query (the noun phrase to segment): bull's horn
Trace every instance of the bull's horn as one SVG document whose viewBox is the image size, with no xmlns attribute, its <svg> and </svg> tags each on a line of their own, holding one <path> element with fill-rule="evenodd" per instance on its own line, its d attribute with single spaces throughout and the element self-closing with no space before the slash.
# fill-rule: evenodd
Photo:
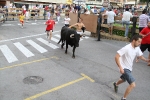
<svg viewBox="0 0 150 100">
<path fill-rule="evenodd" d="M 72 34 L 71 33 L 70 38 L 73 38 L 74 34 Z"/>
</svg>

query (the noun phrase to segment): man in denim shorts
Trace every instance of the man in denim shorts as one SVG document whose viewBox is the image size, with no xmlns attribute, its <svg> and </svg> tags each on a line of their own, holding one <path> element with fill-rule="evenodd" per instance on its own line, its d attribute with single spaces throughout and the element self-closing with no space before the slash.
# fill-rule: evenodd
<svg viewBox="0 0 150 100">
<path fill-rule="evenodd" d="M 135 80 L 131 73 L 132 72 L 132 68 L 133 62 L 136 56 L 137 56 L 144 61 L 149 62 L 150 60 L 145 58 L 142 56 L 143 54 L 139 47 L 140 43 L 141 45 L 142 37 L 140 35 L 136 35 L 132 38 L 132 42 L 121 49 L 117 51 L 117 53 L 115 57 L 116 64 L 118 65 L 121 75 L 122 74 L 119 80 L 118 81 L 113 83 L 116 94 L 118 90 L 118 85 L 126 81 L 130 84 L 129 85 L 126 90 L 123 97 L 122 96 L 121 100 L 126 100 L 126 98 L 131 91 L 135 86 Z"/>
</svg>

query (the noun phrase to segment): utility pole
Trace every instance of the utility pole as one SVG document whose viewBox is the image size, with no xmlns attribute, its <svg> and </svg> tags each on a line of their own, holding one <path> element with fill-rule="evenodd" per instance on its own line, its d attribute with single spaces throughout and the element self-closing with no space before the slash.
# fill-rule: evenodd
<svg viewBox="0 0 150 100">
<path fill-rule="evenodd" d="M 149 10 L 149 4 L 150 0 L 147 0 L 147 7 L 146 8 L 148 12 Z"/>
<path fill-rule="evenodd" d="M 11 0 L 13 5 L 12 6 L 14 5 L 14 0 Z"/>
</svg>

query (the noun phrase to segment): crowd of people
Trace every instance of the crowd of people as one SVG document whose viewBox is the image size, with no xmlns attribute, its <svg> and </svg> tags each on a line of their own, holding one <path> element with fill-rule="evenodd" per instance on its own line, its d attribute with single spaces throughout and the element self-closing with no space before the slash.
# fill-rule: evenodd
<svg viewBox="0 0 150 100">
<path fill-rule="evenodd" d="M 135 86 L 135 80 L 131 73 L 132 71 L 132 67 L 134 59 L 136 58 L 136 62 L 138 62 L 139 59 L 141 59 L 149 64 L 147 65 L 150 66 L 150 52 L 147 59 L 143 57 L 143 52 L 148 49 L 149 53 L 150 51 L 150 18 L 146 9 L 143 10 L 141 15 L 140 15 L 136 12 L 136 8 L 135 6 L 127 7 L 123 9 L 119 9 L 113 8 L 112 7 L 108 8 L 103 7 L 100 9 L 95 8 L 97 7 L 79 6 L 75 4 L 73 5 L 64 5 L 60 6 L 60 5 L 55 6 L 51 4 L 49 6 L 45 6 L 44 11 L 44 16 L 47 16 L 47 20 L 45 24 L 47 26 L 46 28 L 47 38 L 49 39 L 49 43 L 51 42 L 52 34 L 53 31 L 55 26 L 55 20 L 53 20 L 53 16 L 55 15 L 56 17 L 56 21 L 59 22 L 61 13 L 65 12 L 66 11 L 74 13 L 89 14 L 95 14 L 102 15 L 103 20 L 102 23 L 107 24 L 108 24 L 109 30 L 109 34 L 113 35 L 113 25 L 115 21 L 115 16 L 119 16 L 122 17 L 122 26 L 125 27 L 125 32 L 124 37 L 127 38 L 128 38 L 128 32 L 130 23 L 130 19 L 135 16 L 135 17 L 139 17 L 139 34 L 134 36 L 133 35 L 132 42 L 121 49 L 117 51 L 117 53 L 115 59 L 116 63 L 118 66 L 121 74 L 120 79 L 116 82 L 113 83 L 115 91 L 116 93 L 118 90 L 118 86 L 122 83 L 126 81 L 130 84 L 129 85 L 126 90 L 123 97 L 122 96 L 121 100 L 126 100 L 127 97 L 131 91 Z M 82 28 L 85 28 L 85 24 L 81 22 L 85 19 L 79 18 L 79 22 L 73 25 L 69 25 L 70 19 L 68 14 L 67 13 L 65 19 L 64 17 L 64 22 L 66 27 L 71 28 L 75 26 L 77 26 L 76 32 L 82 36 L 83 34 Z M 24 6 L 20 16 L 18 16 L 23 29 L 24 21 L 24 19 L 25 17 L 28 22 L 29 18 L 29 13 L 30 11 L 26 9 L 25 4 Z M 31 15 L 31 16 L 35 16 L 35 21 L 37 21 L 39 7 L 35 8 L 30 12 L 36 12 L 32 14 Z"/>
</svg>

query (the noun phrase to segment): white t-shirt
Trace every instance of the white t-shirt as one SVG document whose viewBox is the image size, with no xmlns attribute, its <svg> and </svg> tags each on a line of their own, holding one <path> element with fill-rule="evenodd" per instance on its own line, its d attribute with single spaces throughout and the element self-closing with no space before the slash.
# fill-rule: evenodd
<svg viewBox="0 0 150 100">
<path fill-rule="evenodd" d="M 94 8 L 93 8 L 91 10 L 94 14 Z"/>
<path fill-rule="evenodd" d="M 26 11 L 25 16 L 28 17 L 29 17 L 29 13 L 30 12 Z"/>
<path fill-rule="evenodd" d="M 90 14 L 90 11 L 87 10 L 85 13 L 86 14 Z"/>
<path fill-rule="evenodd" d="M 130 69 L 128 70 L 132 71 L 133 62 L 136 56 L 142 56 L 143 54 L 139 47 L 133 48 L 131 44 L 131 43 L 127 45 L 121 49 L 116 52 L 121 56 L 120 59 L 120 63 L 123 69 Z"/>
<path fill-rule="evenodd" d="M 109 11 L 105 14 L 107 15 L 107 23 L 114 23 L 114 18 L 116 15 L 113 11 Z"/>
<path fill-rule="evenodd" d="M 70 18 L 65 18 L 64 21 L 65 19 L 65 24 L 69 24 Z"/>
<path fill-rule="evenodd" d="M 125 11 L 123 14 L 122 22 L 123 21 L 130 21 L 130 18 L 134 17 L 133 16 L 129 11 Z"/>
</svg>

